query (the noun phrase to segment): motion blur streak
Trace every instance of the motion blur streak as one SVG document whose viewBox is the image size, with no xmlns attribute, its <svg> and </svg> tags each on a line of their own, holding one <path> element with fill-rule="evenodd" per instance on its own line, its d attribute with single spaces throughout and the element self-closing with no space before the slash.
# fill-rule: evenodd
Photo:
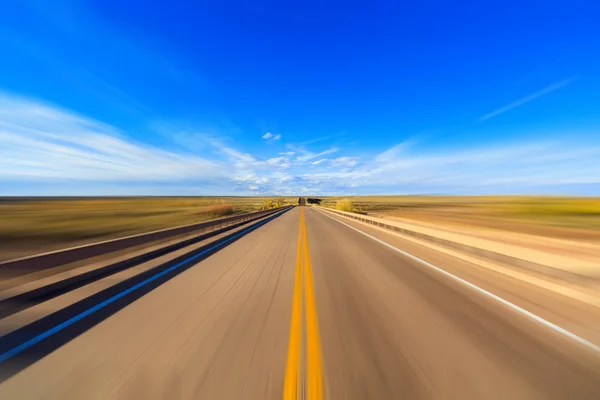
<svg viewBox="0 0 600 400">
<path fill-rule="evenodd" d="M 434 270 L 478 292 L 499 302 L 517 312 L 534 320 L 571 339 L 583 345 L 596 352 L 600 353 L 600 346 L 589 341 L 534 314 L 482 288 L 452 274 L 444 270 L 413 255 L 395 247 L 379 239 L 328 215 L 324 214 L 328 217 L 381 244 Z"/>
<path fill-rule="evenodd" d="M 299 227 L 297 258 L 295 273 L 291 326 L 286 369 L 284 391 L 284 400 L 295 400 L 299 396 L 300 364 L 302 317 L 302 301 L 303 297 L 302 288 L 302 240 L 303 226 L 301 221 Z"/>
<path fill-rule="evenodd" d="M 133 292 L 147 285 L 201 257 L 258 228 L 271 220 L 267 219 L 245 229 L 225 240 L 205 250 L 152 276 L 84 311 L 46 331 L 0 355 L 0 363 L 4 362 L 40 342 L 47 339 L 83 319 L 102 309 Z"/>
<path fill-rule="evenodd" d="M 304 215 L 304 208 L 300 208 L 300 215 L 297 260 L 290 337 L 284 391 L 284 400 L 290 400 L 304 397 L 310 400 L 323 400 L 323 385 L 321 351 L 318 323 L 318 317 L 314 289 L 312 267 L 306 229 L 306 223 Z M 300 364 L 302 363 L 301 354 L 302 323 L 301 319 L 302 309 L 302 288 L 304 288 L 305 320 L 306 333 L 305 338 L 306 346 L 306 388 L 299 387 L 302 382 Z"/>
<path fill-rule="evenodd" d="M 509 399 L 597 400 L 600 380 L 600 353 L 577 342 L 450 277 L 424 265 L 408 254 L 441 268 L 592 343 L 598 343 L 599 308 L 536 285 L 422 245 L 343 216 L 300 206 L 292 209 L 208 256 L 184 271 L 0 382 L 0 398 L 53 400 L 97 398 L 117 400 L 134 399 L 303 399 L 387 400 L 406 399 L 433 400 L 448 399 L 499 400 Z M 8 328 L 19 322 L 35 323 L 52 309 L 62 310 L 76 298 L 89 299 L 96 282 L 1 320 L 0 328 Z M 403 251 L 397 252 L 357 230 Z M 162 258 L 156 263 L 167 268 L 169 261 Z M 112 278 L 103 281 L 110 287 L 115 284 Z"/>
<path fill-rule="evenodd" d="M 306 339 L 307 345 L 307 392 L 309 400 L 321 400 L 323 397 L 323 384 L 322 371 L 321 348 L 318 323 L 318 318 L 313 279 L 313 275 L 306 228 L 306 221 L 304 215 L 304 210 L 302 207 L 301 212 L 301 227 L 303 236 L 305 263 L 306 321 L 306 327 L 307 335 Z"/>
</svg>

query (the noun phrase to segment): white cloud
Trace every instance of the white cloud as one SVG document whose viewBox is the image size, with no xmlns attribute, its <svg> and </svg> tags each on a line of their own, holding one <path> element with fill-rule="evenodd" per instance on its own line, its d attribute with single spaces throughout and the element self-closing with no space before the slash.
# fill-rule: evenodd
<svg viewBox="0 0 600 400">
<path fill-rule="evenodd" d="M 268 159 L 263 163 L 270 167 L 289 168 L 291 167 L 291 164 L 288 158 L 284 157 L 276 157 Z"/>
<path fill-rule="evenodd" d="M 192 132 L 184 138 L 192 143 L 202 142 L 202 146 L 188 146 L 193 153 L 173 152 L 137 142 L 114 127 L 50 105 L 0 93 L 0 193 L 8 195 L 24 193 L 55 194 L 243 194 L 248 193 L 271 194 L 295 194 L 408 193 L 509 193 L 564 190 L 566 194 L 573 185 L 600 188 L 600 140 L 586 133 L 569 132 L 568 140 L 533 140 L 507 144 L 459 146 L 442 150 L 418 150 L 411 141 L 398 144 L 369 157 L 361 153 L 361 158 L 341 154 L 335 159 L 326 156 L 342 151 L 336 147 L 313 152 L 303 146 L 269 156 L 260 157 L 228 144 L 232 141 L 224 135 L 209 136 Z M 544 137 L 567 137 L 560 131 Z M 14 190 L 18 185 L 26 189 Z"/>
<path fill-rule="evenodd" d="M 257 179 L 256 175 L 254 173 L 250 173 L 246 172 L 248 173 L 239 174 L 233 177 L 233 180 L 239 182 L 248 182 Z"/>
<path fill-rule="evenodd" d="M 274 134 L 270 132 L 266 132 L 262 137 L 262 139 L 267 140 L 271 140 L 276 141 L 281 139 L 283 135 L 279 134 Z"/>
<path fill-rule="evenodd" d="M 357 165 L 358 163 L 358 158 L 354 157 L 351 157 L 346 156 L 342 157 L 339 157 L 335 159 L 331 160 L 331 163 L 332 167 L 353 167 Z"/>
<path fill-rule="evenodd" d="M 313 144 L 319 142 L 330 139 L 333 136 L 323 136 L 325 137 L 320 137 L 305 141 L 300 144 L 304 145 Z"/>
<path fill-rule="evenodd" d="M 244 153 L 224 144 L 218 140 L 210 138 L 206 138 L 205 140 L 221 153 L 226 155 L 230 157 L 234 162 L 247 163 L 252 163 L 257 161 L 255 157 L 248 153 Z"/>
<path fill-rule="evenodd" d="M 154 147 L 139 143 L 123 135 L 120 131 L 113 127 L 53 106 L 6 94 L 0 94 L 0 179 L 35 180 L 56 179 L 106 182 L 145 181 L 180 181 L 188 179 L 207 180 L 215 180 L 224 177 L 227 173 L 227 166 L 215 161 L 189 154 L 177 154 Z"/>
<path fill-rule="evenodd" d="M 384 162 L 394 160 L 398 158 L 401 154 L 409 149 L 415 143 L 412 141 L 405 141 L 394 146 L 377 155 L 375 158 L 375 161 L 380 162 Z"/>
<path fill-rule="evenodd" d="M 482 122 L 489 119 L 504 113 L 515 108 L 530 102 L 538 98 L 551 93 L 572 83 L 575 81 L 575 78 L 568 78 L 555 83 L 537 92 L 531 94 L 509 104 L 505 106 L 495 110 L 479 118 L 478 121 Z"/>
<path fill-rule="evenodd" d="M 340 157 L 333 159 L 325 158 L 317 160 L 311 163 L 311 165 L 315 166 L 326 163 L 331 167 L 355 167 L 358 163 L 358 158 L 354 157 L 342 156 L 344 157 Z"/>
<path fill-rule="evenodd" d="M 325 155 L 334 153 L 339 151 L 339 149 L 337 148 L 332 148 L 325 150 L 318 153 L 308 152 L 310 151 L 303 150 L 301 156 L 297 156 L 296 159 L 298 161 L 307 161 L 316 158 L 321 157 Z"/>
<path fill-rule="evenodd" d="M 536 191 L 551 192 L 571 185 L 600 185 L 600 145 L 596 144 L 547 140 L 510 144 L 499 143 L 493 146 L 477 146 L 437 151 L 408 151 L 402 146 L 395 146 L 378 154 L 359 167 L 345 170 L 342 166 L 354 162 L 350 157 L 340 157 L 339 168 L 329 168 L 312 173 L 303 174 L 302 179 L 311 183 L 320 182 L 320 187 L 336 191 L 348 192 L 349 188 L 358 187 L 365 193 L 536 193 Z M 322 160 L 331 164 L 332 160 Z"/>
</svg>

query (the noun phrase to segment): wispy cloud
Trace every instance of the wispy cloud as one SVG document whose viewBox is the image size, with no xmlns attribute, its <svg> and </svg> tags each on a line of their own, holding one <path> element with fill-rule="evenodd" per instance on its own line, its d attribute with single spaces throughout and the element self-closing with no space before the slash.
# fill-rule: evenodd
<svg viewBox="0 0 600 400">
<path fill-rule="evenodd" d="M 530 102 L 536 99 L 551 93 L 564 87 L 574 82 L 576 78 L 568 78 L 555 83 L 541 90 L 524 97 L 505 106 L 495 110 L 479 118 L 478 121 L 481 122 L 490 119 L 513 109 Z"/>
<path fill-rule="evenodd" d="M 296 160 L 301 161 L 307 161 L 316 158 L 321 157 L 325 155 L 335 153 L 339 151 L 339 149 L 337 148 L 332 148 L 316 153 L 304 150 L 301 151 L 302 155 L 296 157 Z"/>
<path fill-rule="evenodd" d="M 336 134 L 318 137 L 311 139 L 305 141 L 300 143 L 301 146 L 304 146 L 324 141 L 342 136 L 346 135 L 346 132 L 341 132 Z"/>
<path fill-rule="evenodd" d="M 305 141 L 300 144 L 304 145 L 307 145 L 312 144 L 330 139 L 333 136 L 322 136 L 324 137 L 320 137 L 306 141 Z"/>
<path fill-rule="evenodd" d="M 510 144 L 498 143 L 494 145 L 465 147 L 442 151 L 416 151 L 406 148 L 403 144 L 392 147 L 380 153 L 360 166 L 352 169 L 328 169 L 302 174 L 304 181 L 331 193 L 523 193 L 568 191 L 575 185 L 600 185 L 600 166 L 595 160 L 600 159 L 600 143 L 592 144 L 583 142 L 546 140 Z M 329 160 L 318 160 L 321 165 Z"/>
<path fill-rule="evenodd" d="M 359 160 L 355 157 L 344 156 L 336 158 L 333 159 L 325 158 L 317 160 L 311 163 L 311 165 L 315 166 L 323 164 L 327 164 L 331 167 L 353 167 L 357 165 Z"/>
<path fill-rule="evenodd" d="M 398 159 L 402 154 L 408 150 L 415 144 L 414 140 L 408 140 L 410 141 L 405 141 L 395 145 L 392 147 L 382 152 L 375 157 L 375 161 L 383 163 L 388 161 L 392 161 Z"/>
<path fill-rule="evenodd" d="M 229 156 L 232 162 L 251 163 L 258 161 L 252 154 L 242 152 L 230 146 L 225 144 L 219 140 L 214 138 L 209 137 L 205 137 L 206 142 L 210 144 L 214 149 L 223 154 Z"/>
<path fill-rule="evenodd" d="M 285 156 L 275 157 L 267 159 L 263 161 L 255 161 L 252 165 L 255 167 L 266 167 L 283 169 L 287 169 L 292 167 L 291 161 Z"/>
<path fill-rule="evenodd" d="M 304 147 L 261 157 L 239 148 L 225 135 L 207 135 L 191 130 L 183 137 L 189 145 L 185 151 L 169 151 L 135 141 L 115 127 L 52 105 L 8 94 L 0 94 L 0 193 L 5 194 L 228 194 L 272 194 L 433 193 L 529 193 L 538 191 L 553 192 L 578 185 L 600 187 L 600 142 L 597 137 L 572 131 L 568 140 L 538 140 L 456 147 L 444 150 L 417 149 L 413 141 L 406 141 L 369 156 L 344 153 L 341 148 L 326 148 L 320 151 L 311 151 Z M 543 136 L 557 138 L 562 136 L 556 133 Z M 334 153 L 341 153 L 337 158 L 326 157 Z"/>
<path fill-rule="evenodd" d="M 357 165 L 359 161 L 360 160 L 356 157 L 342 156 L 344 157 L 339 157 L 332 160 L 331 159 L 331 163 L 332 167 L 353 167 Z"/>
<path fill-rule="evenodd" d="M 260 137 L 265 140 L 269 140 L 276 141 L 281 139 L 283 135 L 279 134 L 274 134 L 270 132 L 266 132 L 265 134 Z"/>
<path fill-rule="evenodd" d="M 222 177 L 227 168 L 220 163 L 190 154 L 177 154 L 136 142 L 126 137 L 116 128 L 53 106 L 6 94 L 0 94 L 0 179 L 33 180 L 72 180 L 105 182 L 150 181 L 214 180 Z"/>
</svg>

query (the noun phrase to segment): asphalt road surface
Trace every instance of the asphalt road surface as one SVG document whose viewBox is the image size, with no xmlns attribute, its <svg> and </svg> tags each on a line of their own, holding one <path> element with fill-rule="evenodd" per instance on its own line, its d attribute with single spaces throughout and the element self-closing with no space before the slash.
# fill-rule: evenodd
<svg viewBox="0 0 600 400">
<path fill-rule="evenodd" d="M 297 207 L 244 236 L 152 290 L 0 383 L 0 399 L 357 399 L 600 399 L 600 350 L 595 332 L 600 328 L 600 316 L 595 308 L 529 286 L 358 223 L 308 207 Z"/>
</svg>

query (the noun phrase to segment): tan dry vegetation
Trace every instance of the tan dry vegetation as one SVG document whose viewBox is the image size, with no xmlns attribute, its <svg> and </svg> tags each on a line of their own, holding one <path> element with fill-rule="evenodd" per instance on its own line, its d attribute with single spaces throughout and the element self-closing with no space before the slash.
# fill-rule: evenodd
<svg viewBox="0 0 600 400">
<path fill-rule="evenodd" d="M 274 208 L 281 207 L 287 204 L 291 204 L 295 201 L 293 200 L 286 200 L 286 198 L 282 197 L 277 197 L 273 199 L 269 198 L 267 198 L 263 199 L 263 201 L 261 205 L 261 209 L 265 210 Z"/>
<path fill-rule="evenodd" d="M 265 201 L 264 197 L 138 197 L 115 198 L 0 198 L 0 261 L 71 246 L 181 225 L 190 224 L 235 214 L 256 211 L 262 209 Z M 297 198 L 283 198 L 278 202 L 273 200 L 273 204 L 292 204 Z"/>
<path fill-rule="evenodd" d="M 356 212 L 356 210 L 352 202 L 348 199 L 341 199 L 336 201 L 335 208 L 336 210 L 350 212 Z"/>
<path fill-rule="evenodd" d="M 600 198 L 569 197 L 481 196 L 357 196 L 353 197 L 325 197 L 322 204 L 327 207 L 335 208 L 340 201 L 350 202 L 354 211 L 376 216 L 393 217 L 431 223 L 474 226 L 484 228 L 492 228 L 538 235 L 566 239 L 600 242 Z"/>
</svg>

